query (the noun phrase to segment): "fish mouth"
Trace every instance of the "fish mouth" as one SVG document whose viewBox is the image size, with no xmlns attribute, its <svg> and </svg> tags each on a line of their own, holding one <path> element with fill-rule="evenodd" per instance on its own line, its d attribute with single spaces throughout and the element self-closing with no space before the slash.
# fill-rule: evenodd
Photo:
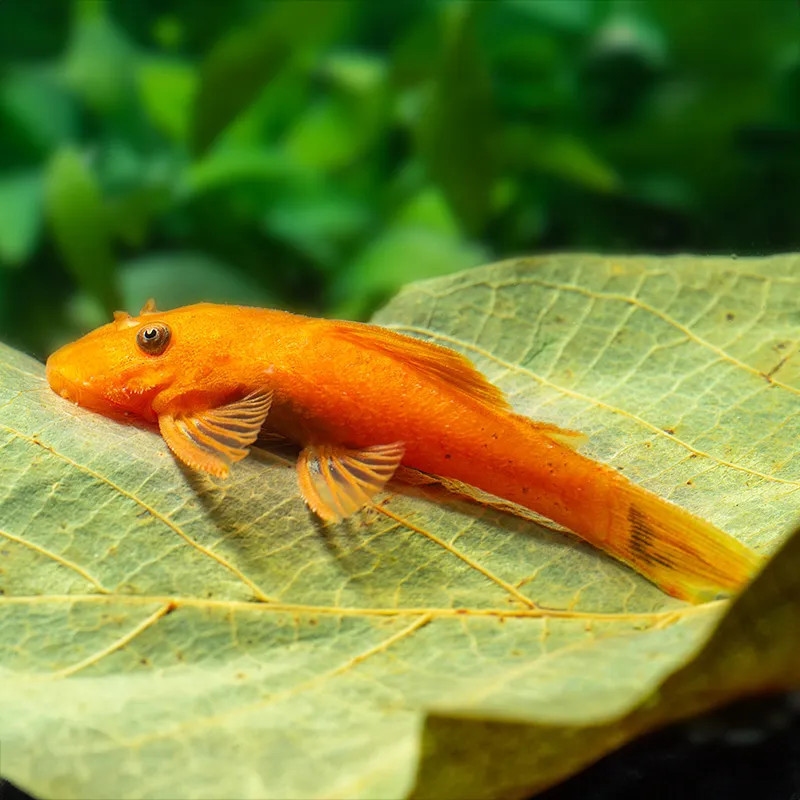
<svg viewBox="0 0 800 800">
<path fill-rule="evenodd" d="M 46 365 L 46 378 L 52 390 L 62 398 L 78 406 L 116 420 L 128 421 L 128 417 L 137 415 L 153 422 L 153 416 L 150 410 L 150 402 L 152 395 L 159 387 L 148 393 L 144 393 L 123 403 L 109 397 L 90 379 L 83 379 L 75 375 L 69 363 L 63 363 L 58 356 L 59 350 L 48 358 Z"/>
<path fill-rule="evenodd" d="M 48 359 L 46 367 L 46 378 L 52 390 L 63 398 L 77 405 L 91 407 L 97 407 L 96 396 L 87 382 L 70 379 Z"/>
<path fill-rule="evenodd" d="M 103 413 L 113 412 L 115 404 L 111 403 L 99 393 L 90 381 L 83 380 L 71 374 L 68 368 L 60 363 L 56 353 L 47 360 L 46 367 L 46 378 L 52 390 L 67 401 L 90 410 Z"/>
</svg>

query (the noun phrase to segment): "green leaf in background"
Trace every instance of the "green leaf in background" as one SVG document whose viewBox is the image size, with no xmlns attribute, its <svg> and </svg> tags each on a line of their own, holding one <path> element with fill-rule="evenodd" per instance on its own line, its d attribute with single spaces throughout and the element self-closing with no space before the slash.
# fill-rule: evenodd
<svg viewBox="0 0 800 800">
<path fill-rule="evenodd" d="M 0 131 L 0 142 L 8 148 L 6 140 L 10 133 L 9 128 L 17 129 L 25 140 L 15 143 L 35 155 L 37 161 L 64 142 L 72 140 L 77 134 L 79 125 L 77 104 L 51 66 L 26 66 L 7 70 L 0 83 L 0 110 L 3 120 L 3 127 Z M 13 152 L 0 152 L 0 161 L 5 162 Z"/>
<path fill-rule="evenodd" d="M 139 64 L 137 76 L 138 85 L 143 104 L 155 127 L 176 142 L 183 144 L 187 143 L 191 117 L 192 105 L 197 85 L 197 74 L 191 65 L 179 61 L 163 59 L 149 59 Z"/>
<path fill-rule="evenodd" d="M 185 171 L 183 186 L 179 187 L 184 194 L 196 196 L 230 186 L 237 183 L 281 183 L 290 182 L 292 178 L 303 172 L 294 165 L 286 163 L 286 159 L 275 150 L 263 148 L 220 147 L 215 149 L 204 158 L 197 161 Z"/>
<path fill-rule="evenodd" d="M 370 309 L 383 302 L 407 282 L 440 276 L 477 265 L 486 255 L 480 246 L 464 241 L 459 226 L 441 192 L 427 186 L 399 210 L 383 232 L 372 241 L 354 259 L 346 271 L 340 273 L 334 288 L 338 302 L 334 307 L 339 316 L 362 318 Z"/>
<path fill-rule="evenodd" d="M 265 798 L 528 797 L 637 734 L 739 695 L 800 685 L 800 539 L 792 538 L 738 600 L 692 607 L 668 597 L 628 568 L 569 536 L 428 490 L 396 487 L 381 505 L 346 524 L 321 528 L 299 498 L 292 461 L 256 449 L 222 486 L 179 468 L 155 431 L 114 422 L 67 404 L 48 390 L 41 365 L 7 348 L 0 348 L 0 703 L 4 776 L 40 797 L 172 796 Z M 621 468 L 632 479 L 692 510 L 764 553 L 774 553 L 798 519 L 800 362 L 797 357 L 799 256 L 754 259 L 557 256 L 508 262 L 410 286 L 376 317 L 379 323 L 460 349 L 506 391 L 518 412 L 588 432 L 587 453 Z"/>
<path fill-rule="evenodd" d="M 295 181 L 292 195 L 284 197 L 283 202 L 274 202 L 264 216 L 264 228 L 271 235 L 289 244 L 299 252 L 305 254 L 320 266 L 331 269 L 340 263 L 343 255 L 374 221 L 375 212 L 358 198 L 346 193 L 333 181 L 325 182 L 313 179 L 312 174 L 307 181 Z"/>
<path fill-rule="evenodd" d="M 135 70 L 135 61 L 133 49 L 122 31 L 110 20 L 109 5 L 88 0 L 77 0 L 73 3 L 74 17 L 70 43 L 64 61 L 63 70 L 66 81 L 96 112 L 113 114 L 128 102 L 134 88 Z"/>
<path fill-rule="evenodd" d="M 565 133 L 551 133 L 537 130 L 530 126 L 511 126 L 505 133 L 502 150 L 504 158 L 516 172 L 530 169 L 575 183 L 593 191 L 610 192 L 619 187 L 619 179 L 612 167 L 591 150 L 587 145 L 575 137 Z"/>
<path fill-rule="evenodd" d="M 194 111 L 192 144 L 196 153 L 203 154 L 219 135 L 258 95 L 267 83 L 273 77 L 306 46 L 326 39 L 341 22 L 350 5 L 342 0 L 328 0 L 323 3 L 298 2 L 273 4 L 255 21 L 246 28 L 237 30 L 220 41 L 212 50 L 200 69 L 200 80 Z"/>
<path fill-rule="evenodd" d="M 167 309 L 203 301 L 213 296 L 217 302 L 268 306 L 274 301 L 265 290 L 243 275 L 237 274 L 231 267 L 203 254 L 187 252 L 155 254 L 132 260 L 120 266 L 120 283 L 122 308 L 136 314 L 150 297 L 156 299 L 158 308 Z"/>
<path fill-rule="evenodd" d="M 331 95 L 315 102 L 301 114 L 287 135 L 285 145 L 288 156 L 307 168 L 331 171 L 341 169 L 364 157 L 366 151 L 384 131 L 388 118 L 389 107 L 385 65 L 381 60 L 357 53 L 339 54 L 331 57 L 320 71 L 336 91 Z"/>
<path fill-rule="evenodd" d="M 475 17 L 482 9 L 474 4 L 449 4 L 441 7 L 444 39 L 439 68 L 419 124 L 420 149 L 432 178 L 441 186 L 449 201 L 470 233 L 477 233 L 483 228 L 488 214 L 494 177 L 493 128 L 490 82 L 475 36 Z"/>
<path fill-rule="evenodd" d="M 39 171 L 33 171 L 0 177 L 0 264 L 16 266 L 29 257 L 36 244 L 42 223 L 42 177 Z"/>
<path fill-rule="evenodd" d="M 113 310 L 117 304 L 117 293 L 115 285 L 115 261 L 112 253 L 108 223 L 101 193 L 92 173 L 76 150 L 65 148 L 56 153 L 47 169 L 45 193 L 46 210 L 51 230 L 65 264 L 81 287 L 100 302 L 106 309 Z"/>
</svg>

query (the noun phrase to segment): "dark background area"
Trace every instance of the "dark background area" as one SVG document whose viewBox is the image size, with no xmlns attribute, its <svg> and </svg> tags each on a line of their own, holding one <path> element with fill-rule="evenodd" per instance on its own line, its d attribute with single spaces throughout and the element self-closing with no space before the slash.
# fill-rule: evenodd
<svg viewBox="0 0 800 800">
<path fill-rule="evenodd" d="M 56 346 L 107 320 L 116 307 L 134 312 L 152 294 L 163 308 L 201 300 L 241 302 L 363 320 L 404 283 L 511 256 L 556 251 L 758 254 L 797 250 L 800 225 L 800 5 L 794 0 L 500 0 L 476 3 L 419 0 L 388 2 L 226 0 L 77 0 L 73 2 L 2 0 L 0 4 L 0 339 L 43 358 Z M 541 796 L 548 800 L 666 797 L 800 798 L 800 717 L 796 695 L 747 703 L 644 738 Z M 0 787 L 4 800 L 26 797 L 7 784 Z"/>
<path fill-rule="evenodd" d="M 510 256 L 557 250 L 763 254 L 797 249 L 800 196 L 800 7 L 795 0 L 497 0 L 476 3 L 421 0 L 390 2 L 229 0 L 223 3 L 188 0 L 4 0 L 0 5 L 0 338 L 43 358 L 53 347 L 105 321 L 116 307 L 135 312 L 150 294 L 165 308 L 202 299 L 277 306 L 326 315 L 363 318 L 405 283 Z"/>
</svg>

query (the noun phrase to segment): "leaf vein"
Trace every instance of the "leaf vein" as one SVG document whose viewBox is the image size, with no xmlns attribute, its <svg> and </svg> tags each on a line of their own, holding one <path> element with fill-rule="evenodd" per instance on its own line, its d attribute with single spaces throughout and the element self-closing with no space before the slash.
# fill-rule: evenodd
<svg viewBox="0 0 800 800">
<path fill-rule="evenodd" d="M 109 479 L 88 467 L 77 462 L 38 439 L 33 439 L 10 427 L 0 424 L 0 428 L 6 430 L 23 440 L 42 447 L 53 456 L 62 460 L 81 472 L 86 474 L 132 501 L 183 539 L 186 543 L 234 574 L 237 578 L 251 590 L 257 598 L 263 602 L 271 602 L 271 598 L 264 593 L 257 584 L 250 579 L 229 561 L 193 539 L 168 517 Z"/>
<path fill-rule="evenodd" d="M 81 566 L 43 547 L 16 535 L 12 534 L 7 531 L 0 529 L 0 535 L 9 540 L 28 548 L 33 551 L 43 556 L 52 560 L 60 565 L 72 570 L 94 586 L 100 592 L 104 594 L 110 594 L 110 590 L 102 585 L 102 583 Z"/>
</svg>

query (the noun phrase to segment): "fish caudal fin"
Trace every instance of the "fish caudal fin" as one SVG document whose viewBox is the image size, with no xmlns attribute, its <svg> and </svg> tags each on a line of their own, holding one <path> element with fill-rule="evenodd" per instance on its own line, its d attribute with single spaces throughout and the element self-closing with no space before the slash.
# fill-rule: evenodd
<svg viewBox="0 0 800 800">
<path fill-rule="evenodd" d="M 620 478 L 618 501 L 614 506 L 610 535 L 600 546 L 631 566 L 671 595 L 695 603 L 707 602 L 729 596 L 742 588 L 761 566 L 763 559 L 740 542 L 709 523 L 694 516 L 683 509 Z"/>
</svg>

